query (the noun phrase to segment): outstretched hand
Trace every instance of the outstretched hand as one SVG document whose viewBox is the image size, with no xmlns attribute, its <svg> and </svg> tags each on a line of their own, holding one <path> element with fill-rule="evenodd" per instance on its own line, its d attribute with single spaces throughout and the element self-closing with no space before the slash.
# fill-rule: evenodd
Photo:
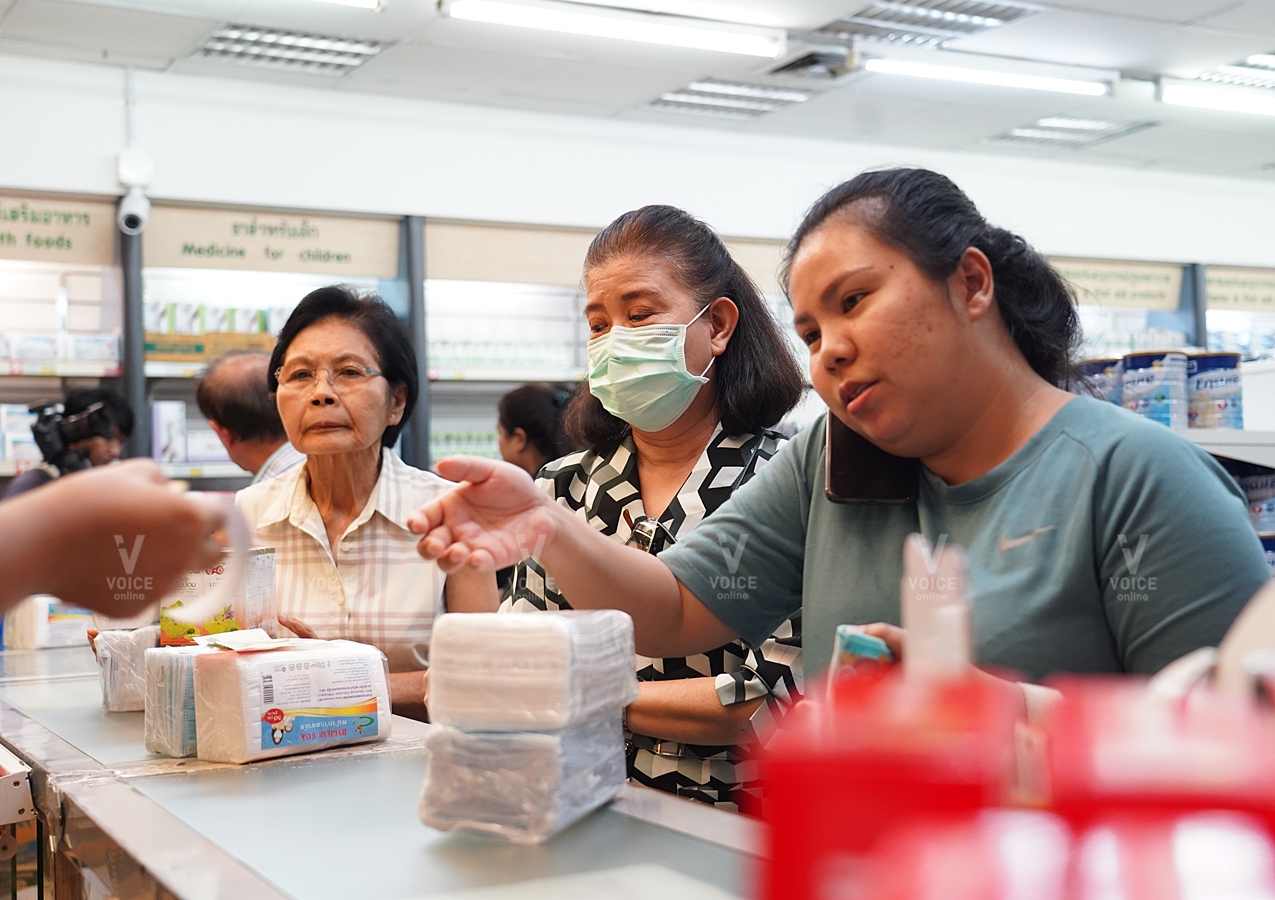
<svg viewBox="0 0 1275 900">
<path fill-rule="evenodd" d="M 408 527 L 415 533 L 423 535 L 417 546 L 422 557 L 436 560 L 446 573 L 468 566 L 485 572 L 500 569 L 541 553 L 555 535 L 554 504 L 534 483 L 526 471 L 507 463 L 472 456 L 455 456 L 439 461 L 438 472 L 445 478 L 460 483 L 445 494 L 424 506 L 409 518 Z"/>
</svg>

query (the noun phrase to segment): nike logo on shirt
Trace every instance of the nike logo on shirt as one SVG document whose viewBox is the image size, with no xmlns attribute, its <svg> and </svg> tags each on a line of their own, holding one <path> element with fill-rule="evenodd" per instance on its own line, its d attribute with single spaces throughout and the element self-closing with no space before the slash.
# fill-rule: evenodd
<svg viewBox="0 0 1275 900">
<path fill-rule="evenodd" d="M 1057 525 L 1051 525 L 1038 528 L 1024 536 L 1013 539 L 1009 539 L 1004 536 L 1000 538 L 998 547 L 1001 552 L 1005 552 L 1009 550 L 1027 543 L 1031 541 L 1039 535 L 1056 529 Z"/>
</svg>

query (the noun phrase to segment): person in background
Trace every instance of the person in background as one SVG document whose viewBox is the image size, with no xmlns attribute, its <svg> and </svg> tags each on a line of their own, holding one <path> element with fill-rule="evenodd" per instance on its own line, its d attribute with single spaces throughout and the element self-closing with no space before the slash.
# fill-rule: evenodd
<svg viewBox="0 0 1275 900">
<path fill-rule="evenodd" d="M 527 384 L 509 391 L 499 400 L 497 427 L 499 449 L 502 459 L 520 467 L 534 478 L 546 463 L 577 449 L 563 428 L 563 413 L 572 396 L 572 389 L 544 384 Z M 497 586 L 502 593 L 507 590 L 514 570 L 512 565 L 496 572 Z"/>
<path fill-rule="evenodd" d="M 708 225 L 670 206 L 648 206 L 621 216 L 594 239 L 585 258 L 586 314 L 590 334 L 588 390 L 578 391 L 567 410 L 566 429 L 586 450 L 551 462 L 542 469 L 536 485 L 587 528 L 655 555 L 689 536 L 772 458 L 785 439 L 771 428 L 793 407 L 801 394 L 801 375 L 761 294 Z M 800 615 L 788 618 L 752 644 L 736 640 L 703 652 L 660 659 L 637 658 L 640 696 L 625 712 L 629 777 L 638 783 L 735 811 L 751 790 L 745 754 L 799 696 L 801 632 Z M 535 556 L 518 564 L 501 610 L 512 612 L 571 608 Z"/>
<path fill-rule="evenodd" d="M 210 363 L 197 388 L 196 397 L 199 409 L 208 421 L 234 463 L 253 475 L 252 485 L 276 477 L 303 463 L 305 459 L 289 442 L 269 386 L 269 355 L 260 352 L 245 351 L 229 353 Z"/>
<path fill-rule="evenodd" d="M 276 550 L 276 590 L 280 622 L 298 636 L 353 640 L 377 646 L 389 659 L 391 698 L 395 714 L 425 717 L 426 662 L 434 618 L 445 611 L 495 611 L 499 599 L 492 574 L 468 572 L 446 577 L 436 564 L 420 559 L 406 519 L 420 504 L 444 493 L 451 485 L 436 475 L 407 466 L 391 449 L 415 405 L 419 389 L 416 359 L 406 328 L 384 301 L 338 285 L 314 290 L 301 301 L 283 327 L 270 360 L 268 382 L 290 443 L 306 456 L 304 464 L 240 491 L 235 498 L 259 544 Z"/>
<path fill-rule="evenodd" d="M 565 455 L 576 448 L 563 429 L 563 414 L 574 393 L 570 388 L 545 384 L 527 384 L 509 391 L 499 400 L 497 425 L 499 449 L 502 459 L 520 467 L 534 478 L 547 462 Z"/>
<path fill-rule="evenodd" d="M 112 434 L 108 437 L 96 436 L 71 444 L 69 449 L 77 451 L 86 458 L 93 467 L 102 466 L 117 461 L 121 455 L 124 441 L 130 437 L 134 428 L 134 412 L 123 397 L 114 391 L 103 389 L 78 389 L 69 393 L 63 406 L 67 417 L 82 413 L 95 404 L 102 403 L 102 412 L 111 426 Z M 57 471 L 49 466 L 41 466 L 22 473 L 13 478 L 0 499 L 7 499 L 47 484 L 58 477 Z"/>
</svg>

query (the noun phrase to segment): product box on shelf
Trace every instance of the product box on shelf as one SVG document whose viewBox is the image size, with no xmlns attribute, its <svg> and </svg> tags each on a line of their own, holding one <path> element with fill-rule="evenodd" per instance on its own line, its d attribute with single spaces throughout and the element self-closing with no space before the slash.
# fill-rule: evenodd
<svg viewBox="0 0 1275 900">
<path fill-rule="evenodd" d="M 184 401 L 154 401 L 151 405 L 152 431 L 152 458 L 161 462 L 185 462 L 187 458 L 186 437 L 186 405 Z"/>
<path fill-rule="evenodd" d="M 200 462 L 226 462 L 230 459 L 224 445 L 213 431 L 193 427 L 186 432 L 186 460 L 191 463 Z"/>
<path fill-rule="evenodd" d="M 16 360 L 53 361 L 62 358 L 62 342 L 61 335 L 57 333 L 29 333 L 9 332 L 7 336 L 9 347 L 9 358 Z"/>
<path fill-rule="evenodd" d="M 234 351 L 257 351 L 269 353 L 273 350 L 277 339 L 270 334 L 255 333 L 229 332 L 227 333 L 210 333 L 204 336 L 207 355 L 209 359 Z"/>
<path fill-rule="evenodd" d="M 115 362 L 120 359 L 120 349 L 119 336 L 114 333 L 67 333 L 64 337 L 63 349 L 65 358 L 69 360 Z"/>
<path fill-rule="evenodd" d="M 207 354 L 204 335 L 172 334 L 153 332 L 148 332 L 144 335 L 146 360 L 188 363 L 201 363 L 206 360 Z"/>
<path fill-rule="evenodd" d="M 32 433 L 32 428 L 37 418 L 36 413 L 30 411 L 26 404 L 0 404 L 0 433 L 7 435 L 16 435 L 26 437 L 30 437 Z"/>
<path fill-rule="evenodd" d="M 277 612 L 275 596 L 275 549 L 262 547 L 248 551 L 243 582 L 235 592 L 235 601 L 212 618 L 197 625 L 176 621 L 168 614 L 169 610 L 188 600 L 203 596 L 228 577 L 228 566 L 223 563 L 206 569 L 188 573 L 180 587 L 161 602 L 161 644 L 166 645 L 190 645 L 197 636 L 260 628 L 273 636 L 277 630 Z"/>
<path fill-rule="evenodd" d="M 33 436 L 28 433 L 27 435 L 15 434 L 5 434 L 3 438 L 3 452 L 5 460 L 21 465 L 26 463 L 28 468 L 40 464 L 43 460 L 43 456 Z"/>
</svg>

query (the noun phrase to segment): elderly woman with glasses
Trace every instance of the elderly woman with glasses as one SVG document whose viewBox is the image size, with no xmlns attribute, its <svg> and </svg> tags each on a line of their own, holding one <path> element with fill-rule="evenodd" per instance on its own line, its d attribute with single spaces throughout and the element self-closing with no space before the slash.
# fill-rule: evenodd
<svg viewBox="0 0 1275 900">
<path fill-rule="evenodd" d="M 445 492 L 452 485 L 436 475 L 407 466 L 391 449 L 415 404 L 419 388 L 415 357 L 406 329 L 386 303 L 376 296 L 360 296 L 343 285 L 314 290 L 301 301 L 283 327 L 269 363 L 269 381 L 290 443 L 307 457 L 305 463 L 278 477 L 242 490 L 236 499 L 260 545 L 276 549 L 276 587 L 281 623 L 300 636 L 352 640 L 375 645 L 387 655 L 391 670 L 391 697 L 395 713 L 424 717 L 425 669 L 433 620 L 444 611 L 494 611 L 499 601 L 492 574 L 468 572 L 445 576 L 435 563 L 423 560 L 416 551 L 416 537 L 407 529 L 407 517 L 425 502 Z"/>
</svg>

